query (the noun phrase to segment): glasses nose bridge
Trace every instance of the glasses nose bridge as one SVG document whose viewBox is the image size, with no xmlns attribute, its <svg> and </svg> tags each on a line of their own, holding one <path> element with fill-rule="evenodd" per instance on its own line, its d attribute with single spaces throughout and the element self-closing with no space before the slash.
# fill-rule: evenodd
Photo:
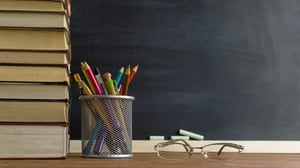
<svg viewBox="0 0 300 168">
<path fill-rule="evenodd" d="M 203 153 L 203 147 L 194 147 L 190 146 L 191 152 L 195 152 L 200 151 L 200 153 Z"/>
</svg>

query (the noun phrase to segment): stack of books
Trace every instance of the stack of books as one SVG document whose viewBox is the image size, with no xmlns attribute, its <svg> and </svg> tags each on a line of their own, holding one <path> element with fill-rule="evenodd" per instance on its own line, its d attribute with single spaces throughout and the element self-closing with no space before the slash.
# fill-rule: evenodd
<svg viewBox="0 0 300 168">
<path fill-rule="evenodd" d="M 0 0 L 0 94 L 0 158 L 67 158 L 69 147 L 69 79 L 70 71 L 71 49 L 69 29 L 70 13 L 70 1 L 64 0 Z"/>
</svg>

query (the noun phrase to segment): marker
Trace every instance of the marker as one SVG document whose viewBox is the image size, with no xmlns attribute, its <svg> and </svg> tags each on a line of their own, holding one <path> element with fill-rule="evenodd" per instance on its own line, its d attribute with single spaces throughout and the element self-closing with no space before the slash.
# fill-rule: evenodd
<svg viewBox="0 0 300 168">
<path fill-rule="evenodd" d="M 124 77 L 124 81 L 122 87 L 123 85 L 122 93 L 120 94 L 124 95 L 127 95 L 128 91 L 129 82 L 130 78 L 130 66 L 129 64 L 125 71 Z"/>
<path fill-rule="evenodd" d="M 111 78 L 112 74 L 111 76 L 111 73 L 107 72 L 103 74 L 104 83 L 105 83 L 108 93 L 112 95 L 116 95 L 114 83 L 112 79 Z"/>
<path fill-rule="evenodd" d="M 191 138 L 198 140 L 204 140 L 204 136 L 203 136 L 199 134 L 198 134 L 188 131 L 181 129 L 180 128 L 179 133 L 180 135 L 189 136 Z"/>
<path fill-rule="evenodd" d="M 124 67 L 121 67 L 117 75 L 116 80 L 116 85 L 119 86 L 121 80 L 124 73 Z"/>
</svg>

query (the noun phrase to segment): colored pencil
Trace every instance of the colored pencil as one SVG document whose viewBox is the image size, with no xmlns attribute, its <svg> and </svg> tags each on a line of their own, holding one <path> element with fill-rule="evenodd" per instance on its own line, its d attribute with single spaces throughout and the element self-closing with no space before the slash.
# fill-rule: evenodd
<svg viewBox="0 0 300 168">
<path fill-rule="evenodd" d="M 122 86 L 123 90 L 122 91 L 122 95 L 127 95 L 128 91 L 129 82 L 130 78 L 130 66 L 129 64 L 125 71 L 124 77 L 124 81 Z"/>
<path fill-rule="evenodd" d="M 129 84 L 131 82 L 135 75 L 138 69 L 138 66 L 140 65 L 137 65 L 133 67 L 130 73 Z"/>
</svg>

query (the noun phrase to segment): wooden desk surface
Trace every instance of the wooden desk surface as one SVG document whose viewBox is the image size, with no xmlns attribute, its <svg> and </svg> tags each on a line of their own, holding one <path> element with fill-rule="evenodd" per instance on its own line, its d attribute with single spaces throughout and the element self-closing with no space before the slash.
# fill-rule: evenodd
<svg viewBox="0 0 300 168">
<path fill-rule="evenodd" d="M 248 153 L 242 154 L 238 157 L 233 157 L 226 161 L 206 160 L 195 158 L 190 159 L 186 160 L 176 161 L 167 161 L 159 158 L 153 153 L 146 154 L 136 153 L 133 157 L 129 158 L 116 159 L 90 158 L 83 158 L 78 155 L 71 155 L 68 159 L 62 160 L 0 160 L 0 167 L 11 168 L 15 168 L 20 167 L 24 168 L 28 167 L 33 168 L 76 168 L 147 168 L 154 167 L 152 168 L 166 167 L 177 168 L 181 167 L 187 168 L 194 167 L 217 168 L 235 167 L 254 168 L 286 168 L 300 168 L 300 154 L 250 154 Z"/>
</svg>

